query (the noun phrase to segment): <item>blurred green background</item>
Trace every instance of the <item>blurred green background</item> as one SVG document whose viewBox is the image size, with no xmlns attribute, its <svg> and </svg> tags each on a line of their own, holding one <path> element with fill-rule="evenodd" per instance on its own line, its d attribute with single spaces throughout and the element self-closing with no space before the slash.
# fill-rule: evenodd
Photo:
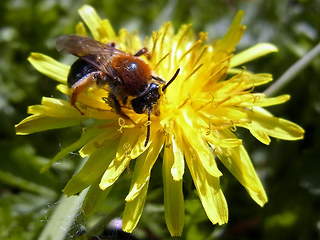
<svg viewBox="0 0 320 240">
<path fill-rule="evenodd" d="M 80 19 L 76 10 L 85 3 L 94 6 L 101 17 L 109 19 L 116 30 L 124 27 L 133 30 L 137 29 L 142 36 L 149 35 L 165 21 L 172 21 L 176 29 L 183 23 L 192 23 L 196 32 L 207 31 L 210 40 L 218 39 L 224 35 L 237 11 L 241 9 L 245 11 L 243 22 L 247 29 L 237 49 L 239 51 L 260 42 L 270 42 L 278 46 L 279 52 L 257 60 L 247 65 L 248 69 L 257 72 L 271 72 L 276 80 L 296 61 L 300 59 L 319 42 L 320 26 L 320 0 L 273 0 L 269 1 L 255 0 L 245 1 L 223 0 L 212 1 L 208 0 L 130 0 L 81 1 L 61 0 L 1 0 L 0 5 L 0 186 L 0 239 L 36 239 L 48 220 L 61 195 L 61 190 L 72 174 L 79 160 L 78 154 L 74 153 L 46 173 L 40 174 L 39 169 L 61 149 L 76 140 L 80 133 L 79 128 L 56 130 L 24 136 L 15 136 L 14 125 L 27 116 L 27 109 L 29 105 L 39 104 L 42 96 L 63 97 L 55 88 L 55 82 L 37 72 L 27 61 L 30 52 L 41 52 L 58 59 L 63 58 L 55 49 L 55 38 L 62 34 L 74 33 L 76 24 Z M 287 93 L 291 95 L 291 101 L 280 106 L 269 108 L 275 115 L 296 122 L 306 130 L 304 141 L 290 142 L 273 140 L 270 146 L 265 146 L 257 141 L 245 131 L 241 131 L 245 144 L 269 197 L 269 201 L 262 209 L 254 203 L 244 189 L 228 172 L 220 163 L 219 168 L 223 171 L 222 185 L 229 207 L 229 223 L 223 226 L 213 226 L 208 220 L 196 195 L 190 195 L 186 202 L 186 221 L 182 239 L 320 239 L 320 233 L 320 80 L 320 57 L 316 57 L 311 64 L 283 89 L 278 94 Z M 168 239 L 169 235 L 164 222 L 161 187 L 161 164 L 157 163 L 152 173 L 151 184 L 146 206 L 138 226 L 132 235 L 125 235 L 104 225 L 95 235 L 92 239 Z M 122 201 L 128 190 L 128 179 L 124 178 L 116 185 L 114 193 L 105 203 L 105 211 L 107 212 L 117 207 L 118 202 Z M 83 218 L 79 216 L 67 237 L 73 239 L 91 237 L 85 235 Z M 267 86 L 257 89 L 263 91 Z"/>
</svg>

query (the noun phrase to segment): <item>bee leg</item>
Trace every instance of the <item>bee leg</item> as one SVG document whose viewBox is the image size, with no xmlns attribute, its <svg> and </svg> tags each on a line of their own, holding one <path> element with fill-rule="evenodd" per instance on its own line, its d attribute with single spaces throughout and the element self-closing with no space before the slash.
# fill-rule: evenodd
<svg viewBox="0 0 320 240">
<path fill-rule="evenodd" d="M 147 48 L 145 47 L 143 47 L 143 48 L 139 50 L 136 54 L 133 55 L 137 57 L 139 56 L 143 56 L 141 55 L 147 54 L 147 58 L 149 56 L 149 52 Z"/>
<path fill-rule="evenodd" d="M 80 93 L 85 91 L 89 89 L 90 87 L 96 80 L 99 72 L 93 72 L 85 76 L 79 80 L 71 86 L 72 92 L 72 93 L 70 101 L 71 105 L 77 109 L 81 114 L 81 115 L 85 115 L 84 114 L 76 105 L 76 102 L 77 98 Z"/>
<path fill-rule="evenodd" d="M 121 106 L 115 95 L 113 93 L 109 93 L 108 99 L 107 103 L 113 108 L 115 109 L 117 113 L 123 112 L 121 110 Z"/>
<path fill-rule="evenodd" d="M 125 106 L 127 104 L 128 96 L 125 96 L 122 101 L 122 102 Z"/>
<path fill-rule="evenodd" d="M 76 100 L 79 93 L 80 93 L 78 89 L 76 88 L 75 88 L 72 93 L 71 97 L 71 101 L 69 102 L 71 102 L 71 106 L 72 106 L 77 109 L 80 113 L 82 115 L 84 115 L 84 113 L 80 110 L 76 104 Z"/>
<path fill-rule="evenodd" d="M 79 111 L 81 115 L 85 115 L 85 113 L 81 111 L 79 107 L 78 106 L 74 104 L 75 105 L 72 105 L 75 109 Z"/>
<path fill-rule="evenodd" d="M 121 109 L 121 106 L 118 100 L 114 94 L 113 93 L 109 93 L 109 96 L 107 101 L 106 101 L 110 106 L 116 110 L 116 113 L 125 119 L 129 119 L 133 122 L 130 118 L 130 117 L 125 114 Z"/>
<path fill-rule="evenodd" d="M 165 81 L 161 78 L 157 76 L 153 76 L 152 74 L 152 79 L 153 79 L 162 84 L 165 84 L 167 82 Z"/>
</svg>

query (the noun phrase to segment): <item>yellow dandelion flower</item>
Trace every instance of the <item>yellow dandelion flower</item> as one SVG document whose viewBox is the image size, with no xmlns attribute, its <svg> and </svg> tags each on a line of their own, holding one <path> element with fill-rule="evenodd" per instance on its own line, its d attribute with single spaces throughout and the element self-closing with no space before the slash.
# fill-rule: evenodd
<svg viewBox="0 0 320 240">
<path fill-rule="evenodd" d="M 122 28 L 117 35 L 108 21 L 101 19 L 92 7 L 85 5 L 79 11 L 84 22 L 88 27 L 94 39 L 106 43 L 115 43 L 116 47 L 122 51 L 131 54 L 138 52 L 142 47 L 147 47 L 150 53 L 141 57 L 157 76 L 168 81 L 179 68 L 180 72 L 168 88 L 159 92 L 160 97 L 151 114 L 150 122 L 146 114 L 138 114 L 128 105 L 121 109 L 131 120 L 121 117 L 106 103 L 105 98 L 108 94 L 108 86 L 92 87 L 78 95 L 76 104 L 82 114 L 66 100 L 43 97 L 41 105 L 30 106 L 27 113 L 32 114 L 16 126 L 17 134 L 28 134 L 49 129 L 60 128 L 81 124 L 85 125 L 81 138 L 76 142 L 59 153 L 43 170 L 47 169 L 52 163 L 77 148 L 81 156 L 89 158 L 80 171 L 72 177 L 62 192 L 69 196 L 78 193 L 89 186 L 98 184 L 101 190 L 108 191 L 128 166 L 131 160 L 136 159 L 129 192 L 125 199 L 126 203 L 123 215 L 123 230 L 131 233 L 139 221 L 145 202 L 152 168 L 158 158 L 163 150 L 163 164 L 162 169 L 164 188 L 164 205 L 166 223 L 172 237 L 181 235 L 184 222 L 183 176 L 187 165 L 207 216 L 213 224 L 225 224 L 228 220 L 228 207 L 220 185 L 221 173 L 216 164 L 219 159 L 245 188 L 254 201 L 263 206 L 267 201 L 267 196 L 241 140 L 236 136 L 237 127 L 247 128 L 255 138 L 265 144 L 270 144 L 270 136 L 278 139 L 295 140 L 303 138 L 304 130 L 297 125 L 287 120 L 274 116 L 263 107 L 280 104 L 289 100 L 289 95 L 267 98 L 264 94 L 252 92 L 255 87 L 270 82 L 273 77 L 269 74 L 256 74 L 237 67 L 249 61 L 277 50 L 275 46 L 265 43 L 257 45 L 241 53 L 234 55 L 234 50 L 245 29 L 241 22 L 243 12 L 239 11 L 226 35 L 220 40 L 212 44 L 206 44 L 206 33 L 201 33 L 196 38 L 190 25 L 183 25 L 176 33 L 170 23 L 166 23 L 143 42 L 136 32 L 132 34 Z M 67 78 L 70 67 L 42 54 L 32 53 L 28 60 L 36 69 L 60 83 L 57 87 L 63 93 L 70 96 L 73 92 L 67 85 Z M 78 34 L 87 35 L 84 24 L 80 23 L 77 27 Z M 150 125 L 150 137 L 145 147 L 148 125 Z M 89 192 L 86 198 L 92 197 Z"/>
</svg>

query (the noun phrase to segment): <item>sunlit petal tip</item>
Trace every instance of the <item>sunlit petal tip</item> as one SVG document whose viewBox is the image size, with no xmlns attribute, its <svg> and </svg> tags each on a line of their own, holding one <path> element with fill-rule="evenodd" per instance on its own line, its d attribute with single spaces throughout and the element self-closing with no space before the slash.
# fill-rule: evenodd
<svg viewBox="0 0 320 240">
<path fill-rule="evenodd" d="M 242 10 L 238 10 L 236 17 L 237 18 L 238 17 L 242 19 L 242 18 L 244 15 L 244 11 Z"/>
<path fill-rule="evenodd" d="M 76 32 L 78 35 L 87 36 L 88 36 L 88 35 L 87 31 L 83 22 L 79 22 L 76 27 Z"/>
<path fill-rule="evenodd" d="M 141 192 L 133 201 L 127 202 L 126 203 L 125 209 L 123 215 L 123 217 L 122 230 L 126 232 L 131 233 L 137 225 L 142 213 L 144 206 L 146 198 L 149 182 L 149 180 L 144 186 L 141 191 Z"/>
<path fill-rule="evenodd" d="M 105 190 L 106 188 L 110 186 L 111 185 L 105 182 L 100 182 L 99 187 L 101 190 Z"/>
<path fill-rule="evenodd" d="M 24 125 L 23 127 L 24 121 L 19 122 L 21 123 L 15 125 L 15 131 L 17 135 L 28 135 L 31 133 L 28 131 L 26 131 Z"/>
<path fill-rule="evenodd" d="M 108 176 L 107 177 L 105 173 L 102 178 L 100 183 L 99 184 L 99 188 L 102 190 L 104 190 L 112 185 L 115 181 L 116 180 L 111 180 Z"/>
<path fill-rule="evenodd" d="M 260 43 L 256 45 L 233 56 L 231 59 L 230 64 L 230 68 L 235 67 L 245 63 L 261 57 L 271 53 L 279 51 L 278 50 L 278 49 L 275 45 L 268 43 Z"/>
<path fill-rule="evenodd" d="M 90 30 L 90 31 L 95 39 L 101 39 L 100 32 L 99 34 L 99 30 L 101 27 L 101 19 L 94 8 L 89 5 L 85 5 L 78 10 L 79 14 Z"/>
<path fill-rule="evenodd" d="M 183 172 L 179 171 L 175 168 L 172 168 L 171 171 L 172 176 L 174 181 L 179 181 L 183 179 Z"/>
<path fill-rule="evenodd" d="M 254 191 L 247 189 L 248 192 L 251 197 L 259 206 L 263 207 L 268 201 L 267 195 L 266 194 L 262 186 L 262 184 L 259 191 Z"/>
<path fill-rule="evenodd" d="M 126 196 L 125 200 L 126 202 L 130 202 L 132 201 L 138 196 L 145 185 L 150 179 L 150 177 L 148 177 L 148 178 L 144 180 L 146 181 L 141 184 L 137 184 L 137 183 L 133 185 L 132 189 L 130 190 L 128 195 Z"/>
<path fill-rule="evenodd" d="M 40 53 L 38 53 L 32 52 L 28 58 L 28 60 L 33 66 L 36 69 L 43 74 L 61 83 L 66 83 L 67 77 L 70 67 L 67 65 L 63 64 L 48 56 Z"/>
<path fill-rule="evenodd" d="M 230 27 L 225 35 L 221 40 L 217 41 L 214 45 L 217 51 L 221 51 L 228 52 L 230 53 L 234 51 L 236 46 L 240 40 L 246 28 L 245 26 L 241 24 L 242 16 L 243 18 L 244 12 L 241 10 L 239 10 L 236 15 Z"/>
<path fill-rule="evenodd" d="M 94 8 L 91 6 L 86 4 L 84 5 L 78 10 L 79 14 L 82 18 L 83 19 L 86 21 L 88 19 L 92 19 L 92 22 L 97 22 L 97 23 L 101 21 L 101 19 Z"/>
<path fill-rule="evenodd" d="M 89 5 L 85 5 L 79 9 L 79 14 L 90 30 L 94 39 L 96 39 L 105 42 L 114 40 L 116 36 L 116 34 L 113 28 L 108 19 L 104 19 L 102 20 L 97 13 L 94 8 Z"/>
</svg>

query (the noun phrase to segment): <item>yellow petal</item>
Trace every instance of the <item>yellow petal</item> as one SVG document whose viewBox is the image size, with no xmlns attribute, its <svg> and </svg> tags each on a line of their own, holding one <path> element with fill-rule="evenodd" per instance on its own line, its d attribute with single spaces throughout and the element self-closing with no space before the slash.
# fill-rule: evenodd
<svg viewBox="0 0 320 240">
<path fill-rule="evenodd" d="M 261 57 L 268 54 L 279 51 L 275 45 L 268 43 L 260 43 L 256 45 L 233 56 L 231 59 L 230 64 L 230 68 L 232 68 Z"/>
<path fill-rule="evenodd" d="M 144 206 L 146 198 L 149 182 L 148 180 L 145 185 L 143 187 L 140 193 L 133 201 L 127 202 L 126 203 L 125 209 L 123 214 L 122 225 L 122 229 L 123 231 L 131 233 L 133 231 L 137 224 L 141 216 Z"/>
<path fill-rule="evenodd" d="M 245 26 L 241 25 L 241 21 L 244 14 L 244 12 L 240 10 L 236 15 L 228 31 L 225 36 L 214 45 L 215 49 L 215 51 L 219 51 L 224 52 L 222 51 L 228 52 L 232 52 L 234 51 L 236 46 L 240 40 L 246 28 Z"/>
<path fill-rule="evenodd" d="M 88 156 L 98 149 L 105 146 L 105 145 L 110 144 L 111 141 L 115 141 L 117 136 L 119 136 L 119 132 L 117 130 L 117 125 L 115 124 L 110 124 L 110 126 L 99 129 L 100 132 L 95 134 L 97 135 L 90 141 L 83 145 L 81 146 L 83 146 L 79 152 L 81 157 L 85 157 Z"/>
<path fill-rule="evenodd" d="M 79 14 L 86 24 L 91 32 L 94 39 L 100 40 L 101 38 L 99 31 L 101 22 L 101 19 L 95 10 L 95 9 L 88 5 L 84 5 L 78 10 Z"/>
<path fill-rule="evenodd" d="M 199 123 L 203 126 L 200 128 L 205 129 L 205 132 L 202 137 L 208 142 L 212 145 L 223 147 L 234 147 L 239 146 L 242 144 L 242 140 L 237 138 L 238 137 L 232 138 L 226 138 L 218 136 L 216 136 L 216 132 L 219 130 L 214 129 L 214 127 L 213 125 L 211 129 L 209 124 L 207 123 L 211 121 L 211 119 L 201 118 L 198 119 Z"/>
<path fill-rule="evenodd" d="M 106 39 L 110 40 L 109 41 L 114 39 L 116 38 L 116 34 L 113 28 L 108 19 L 103 19 L 101 23 L 101 29 L 102 33 L 100 35 Z"/>
<path fill-rule="evenodd" d="M 140 135 L 140 139 L 142 139 L 142 134 L 140 134 L 139 129 L 134 129 L 136 128 L 132 129 L 127 129 L 123 130 L 123 131 L 118 147 L 116 157 L 116 159 L 120 161 L 123 157 L 129 156 L 131 154 L 134 147 L 136 148 L 140 145 L 138 144 L 137 143 Z M 140 151 L 143 151 L 140 147 Z M 140 140 L 139 142 L 141 143 L 142 141 Z"/>
<path fill-rule="evenodd" d="M 200 130 L 196 131 L 191 120 L 194 118 L 188 116 L 186 112 L 184 112 L 184 115 L 180 117 L 179 125 L 180 123 L 182 130 L 183 128 L 183 137 L 189 144 L 194 150 L 193 154 L 197 156 L 201 162 L 201 163 L 204 167 L 205 170 L 211 175 L 217 177 L 221 176 L 222 174 L 219 170 L 217 166 L 213 155 L 207 144 L 205 142 L 202 137 Z"/>
<path fill-rule="evenodd" d="M 70 67 L 70 66 L 61 63 L 50 57 L 40 53 L 30 53 L 32 54 L 28 57 L 28 61 L 33 65 L 33 67 L 43 74 L 61 83 L 65 83 L 67 82 L 67 78 Z"/>
<path fill-rule="evenodd" d="M 70 196 L 78 193 L 92 184 L 99 179 L 100 179 L 103 173 L 110 163 L 114 157 L 116 149 L 117 141 L 110 143 L 110 145 L 104 147 L 99 149 L 92 154 L 90 156 L 85 164 L 77 174 L 72 177 L 63 190 L 64 193 L 68 196 Z"/>
<path fill-rule="evenodd" d="M 79 120 L 69 119 L 62 119 L 40 115 L 33 115 L 26 118 L 19 123 L 19 124 L 15 125 L 16 134 L 19 135 L 27 135 L 33 133 L 44 131 L 52 129 L 56 129 L 68 127 L 79 124 Z"/>
<path fill-rule="evenodd" d="M 27 113 L 33 114 L 23 120 L 15 126 L 17 135 L 24 135 L 51 129 L 62 128 L 72 126 L 80 123 L 81 119 L 86 119 L 78 111 L 71 107 L 69 103 L 63 100 L 51 98 L 42 98 L 42 105 L 38 105 L 30 106 Z"/>
<path fill-rule="evenodd" d="M 256 131 L 263 131 L 267 135 L 276 138 L 286 140 L 298 140 L 303 138 L 304 132 L 302 128 L 295 124 L 287 120 L 280 118 L 275 117 L 264 109 L 259 107 L 256 107 L 251 110 L 253 111 L 248 111 L 248 118 L 252 121 L 248 123 L 239 124 L 239 126 L 242 126 L 250 130 L 253 135 L 263 142 L 263 139 L 259 139 L 260 134 Z"/>
<path fill-rule="evenodd" d="M 291 96 L 287 95 L 283 95 L 276 97 L 274 97 L 266 98 L 264 94 L 251 94 L 247 96 L 251 98 L 249 98 L 245 101 L 240 102 L 240 106 L 245 107 L 255 107 L 253 106 L 266 107 L 281 104 L 289 100 Z M 241 96 L 244 97 L 244 95 Z"/>
<path fill-rule="evenodd" d="M 244 72 L 243 74 L 244 76 L 246 85 L 244 87 L 247 89 L 249 89 L 253 87 L 262 85 L 272 81 L 273 79 L 271 74 L 263 73 L 257 74 L 253 74 L 249 72 Z"/>
<path fill-rule="evenodd" d="M 101 179 L 99 186 L 102 190 L 104 190 L 109 187 L 119 178 L 122 173 L 126 168 L 128 166 L 131 159 L 127 157 L 125 158 L 124 158 L 120 161 L 113 159 L 108 168 L 105 172 Z"/>
<path fill-rule="evenodd" d="M 236 147 L 241 145 L 242 144 L 242 140 L 237 138 L 230 138 L 222 139 L 216 138 L 214 132 L 216 131 L 209 131 L 213 134 L 209 134 L 204 137 L 207 141 L 208 143 L 209 141 L 211 145 L 223 147 Z"/>
<path fill-rule="evenodd" d="M 233 175 L 246 189 L 254 201 L 256 201 L 262 207 L 267 201 L 267 197 L 263 187 L 255 171 L 251 161 L 243 145 L 238 147 L 230 148 L 220 148 L 220 150 L 215 151 L 218 157 L 221 161 L 228 169 Z M 229 138 L 235 135 L 229 131 L 225 131 L 225 135 Z"/>
<path fill-rule="evenodd" d="M 145 137 L 141 135 L 138 141 L 137 138 L 138 134 L 137 129 L 127 129 L 122 135 L 119 143 L 118 144 L 118 148 L 116 153 L 116 157 L 113 160 L 104 174 L 99 185 L 101 189 L 105 189 L 113 184 L 119 177 L 129 164 L 130 160 L 142 154 L 145 150 L 144 145 L 143 147 Z"/>
<path fill-rule="evenodd" d="M 228 123 L 230 128 L 230 122 L 232 126 L 235 122 L 237 122 L 247 118 L 247 114 L 244 110 L 244 109 L 236 107 L 221 106 L 214 108 L 208 106 L 208 111 L 204 111 L 203 113 L 205 116 L 209 121 L 207 122 L 211 122 L 213 129 L 216 125 L 218 127 L 222 127 Z"/>
<path fill-rule="evenodd" d="M 115 36 L 115 33 L 111 25 L 107 19 L 103 20 L 101 20 L 101 19 L 97 13 L 94 8 L 88 5 L 85 5 L 79 9 L 79 14 L 86 24 L 90 30 L 94 39 L 101 41 L 105 41 L 104 42 L 112 40 Z"/>
<path fill-rule="evenodd" d="M 169 142 L 170 146 L 170 150 L 172 148 L 173 157 L 172 155 L 173 163 L 171 170 L 171 174 L 173 178 L 175 181 L 179 181 L 183 179 L 185 165 L 184 162 L 184 157 L 183 153 L 181 149 L 178 145 L 178 144 L 176 143 L 180 141 L 182 136 L 179 134 L 180 135 L 175 134 L 171 139 L 171 142 Z"/>
<path fill-rule="evenodd" d="M 60 92 L 67 95 L 72 94 L 70 92 L 70 88 L 68 88 L 68 86 L 64 84 L 58 84 L 56 87 Z"/>
<path fill-rule="evenodd" d="M 181 236 L 182 231 L 184 223 L 184 200 L 182 186 L 182 177 L 178 181 L 173 178 L 172 169 L 174 169 L 174 165 L 176 162 L 175 156 L 176 149 L 174 144 L 169 144 L 164 151 L 163 164 L 162 171 L 164 191 L 164 207 L 166 224 L 171 236 Z M 181 154 L 178 154 L 179 159 Z M 183 155 L 181 160 L 183 161 Z M 174 141 L 171 142 L 174 143 Z"/>
<path fill-rule="evenodd" d="M 265 133 L 265 131 L 256 129 L 251 129 L 250 132 L 255 138 L 261 142 L 266 145 L 269 145 L 271 141 L 271 140 L 268 135 L 268 134 Z"/>
<path fill-rule="evenodd" d="M 88 35 L 87 31 L 83 22 L 79 22 L 76 27 L 76 32 L 78 35 L 87 36 L 88 36 Z"/>
<path fill-rule="evenodd" d="M 271 81 L 272 81 L 272 75 L 270 74 L 255 74 L 245 71 L 242 70 L 241 72 L 229 79 L 225 81 L 222 81 L 209 88 L 216 92 L 214 94 L 215 99 L 226 98 L 226 95 L 232 97 L 231 93 L 232 94 L 239 94 L 240 91 L 247 91 L 254 88 L 254 87 L 265 84 Z"/>
<path fill-rule="evenodd" d="M 228 209 L 226 201 L 220 186 L 219 178 L 213 176 L 207 172 L 199 159 L 190 152 L 186 151 L 186 161 L 201 201 L 207 215 L 211 222 L 214 224 L 218 223 L 220 225 L 226 223 L 228 220 Z"/>
<path fill-rule="evenodd" d="M 158 157 L 163 145 L 164 139 L 163 141 L 164 136 L 163 135 L 159 130 L 153 137 L 152 143 L 146 152 L 145 152 L 137 158 L 132 178 L 132 182 L 129 193 L 126 198 L 125 200 L 128 201 L 133 201 L 140 193 L 140 192 L 144 186 L 149 180 L 150 178 L 150 174 L 153 166 Z"/>
<path fill-rule="evenodd" d="M 32 106 L 28 109 L 28 113 L 33 114 L 39 114 L 40 112 L 45 115 L 54 117 L 58 118 L 71 119 L 84 119 L 88 118 L 88 116 L 84 116 L 77 110 L 73 107 L 71 105 L 68 101 L 60 99 L 53 98 L 43 97 L 41 103 L 41 111 L 37 108 L 33 108 Z"/>
</svg>

